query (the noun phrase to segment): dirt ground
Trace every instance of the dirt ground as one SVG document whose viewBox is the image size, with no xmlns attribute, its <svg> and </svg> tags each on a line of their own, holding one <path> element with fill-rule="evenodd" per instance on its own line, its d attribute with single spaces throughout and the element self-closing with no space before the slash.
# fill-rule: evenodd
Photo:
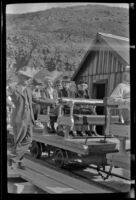
<svg viewBox="0 0 136 200">
<path fill-rule="evenodd" d="M 28 182 L 21 178 L 8 178 L 7 186 L 8 190 L 8 193 L 20 194 L 21 193 L 41 194 L 45 193 L 47 192 L 43 191 L 37 187 Z"/>
</svg>

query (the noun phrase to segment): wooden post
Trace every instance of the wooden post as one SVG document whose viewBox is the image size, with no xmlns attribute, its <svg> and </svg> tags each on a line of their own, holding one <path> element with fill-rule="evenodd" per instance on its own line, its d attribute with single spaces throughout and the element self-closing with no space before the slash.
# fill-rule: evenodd
<svg viewBox="0 0 136 200">
<path fill-rule="evenodd" d="M 120 144 L 119 153 L 122 154 L 126 154 L 127 153 L 125 148 L 126 144 L 126 138 L 124 137 L 118 137 L 119 141 L 120 139 Z"/>
<path fill-rule="evenodd" d="M 106 111 L 105 115 L 106 114 L 105 118 L 106 117 L 105 131 L 105 135 L 110 135 L 110 130 L 109 132 L 110 128 L 111 117 L 110 108 L 110 107 L 107 106 Z"/>
<path fill-rule="evenodd" d="M 130 135 L 129 125 L 123 124 L 120 123 L 120 124 L 111 125 L 110 130 L 111 134 L 112 134 L 117 138 L 118 138 L 120 143 L 119 144 L 119 152 L 117 153 L 110 153 L 106 155 L 107 159 L 107 163 L 114 166 L 114 165 L 119 167 L 128 171 L 128 174 L 130 174 L 130 155 L 126 150 L 126 139 L 129 139 Z M 113 102 L 114 105 L 118 105 L 118 109 L 126 108 L 126 106 L 129 110 L 129 102 L 122 101 L 124 100 L 119 99 L 118 102 Z M 126 175 L 124 174 L 123 176 L 125 177 Z M 108 121 L 108 125 L 110 125 L 109 123 Z M 109 120 L 108 118 L 107 120 Z"/>
<path fill-rule="evenodd" d="M 47 106 L 47 115 L 51 114 L 50 113 L 50 106 Z"/>
<path fill-rule="evenodd" d="M 62 105 L 59 105 L 59 111 L 58 116 L 59 118 L 62 114 Z"/>
<path fill-rule="evenodd" d="M 72 123 L 72 127 L 71 125 L 70 130 L 72 130 L 73 132 L 74 125 L 73 112 L 74 107 L 74 103 L 72 101 L 70 109 L 70 118 Z"/>
<path fill-rule="evenodd" d="M 72 131 L 73 131 L 74 125 L 73 113 L 74 103 L 72 102 L 70 102 L 70 119 L 72 123 L 72 125 L 70 124 L 71 125 L 67 125 L 65 133 L 65 137 L 68 138 L 69 136 L 69 132 Z"/>
</svg>

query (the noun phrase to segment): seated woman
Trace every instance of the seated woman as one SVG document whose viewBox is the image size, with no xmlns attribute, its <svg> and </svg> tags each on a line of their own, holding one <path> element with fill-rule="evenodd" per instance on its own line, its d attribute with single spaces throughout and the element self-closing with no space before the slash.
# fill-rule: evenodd
<svg viewBox="0 0 136 200">
<path fill-rule="evenodd" d="M 70 91 L 69 86 L 70 88 L 70 82 L 68 81 L 63 81 L 62 84 L 62 97 L 66 97 L 70 98 Z"/>
<path fill-rule="evenodd" d="M 47 78 L 48 79 L 45 79 L 44 83 L 44 87 L 42 91 L 42 99 L 50 100 L 51 99 L 55 101 L 57 103 L 58 98 L 58 94 L 56 89 L 53 88 L 53 81 L 52 83 L 51 79 Z M 49 130 L 48 128 L 48 130 L 51 132 L 56 132 L 54 126 L 54 124 L 57 120 L 57 110 L 55 106 L 55 104 L 53 107 L 53 104 L 50 108 L 50 115 L 51 113 L 50 120 L 50 125 L 48 125 Z M 44 107 L 44 109 L 48 109 L 46 108 Z"/>
<path fill-rule="evenodd" d="M 70 98 L 76 98 L 77 91 L 77 87 L 74 81 L 71 81 L 70 84 L 69 88 L 70 92 L 69 91 L 70 95 Z"/>
<path fill-rule="evenodd" d="M 36 100 L 41 98 L 41 91 L 40 86 L 37 85 L 35 89 L 33 90 L 32 97 L 32 106 L 34 114 L 35 122 L 36 126 L 40 127 L 38 128 L 43 128 L 43 127 L 42 123 L 38 121 L 38 114 L 42 113 L 41 112 L 41 106 Z"/>
<path fill-rule="evenodd" d="M 56 80 L 55 87 L 56 89 L 58 94 L 58 98 L 62 98 L 63 97 L 63 93 L 62 88 L 63 90 L 62 82 L 63 81 L 59 80 L 57 82 Z"/>
<path fill-rule="evenodd" d="M 82 98 L 87 99 L 92 98 L 89 95 L 88 88 L 88 84 L 86 82 L 82 81 L 81 80 L 78 84 L 78 88 L 77 95 L 76 94 L 77 98 Z M 85 132 L 90 136 L 99 136 L 97 132 L 96 131 L 96 125 L 90 125 L 89 127 L 85 125 L 81 127 L 81 131 L 80 131 L 84 136 L 84 132 Z M 88 106 L 87 107 L 83 109 L 82 110 L 83 113 L 82 114 L 98 115 L 97 114 L 95 110 L 95 107 L 91 106 L 86 105 Z M 88 130 L 86 131 L 83 130 Z"/>
</svg>

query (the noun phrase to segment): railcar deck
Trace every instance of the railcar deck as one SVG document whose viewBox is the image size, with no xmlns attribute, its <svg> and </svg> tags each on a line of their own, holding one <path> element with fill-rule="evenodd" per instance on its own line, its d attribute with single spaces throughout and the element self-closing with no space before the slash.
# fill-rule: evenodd
<svg viewBox="0 0 136 200">
<path fill-rule="evenodd" d="M 107 152 L 111 152 L 115 150 L 117 144 L 117 140 L 115 138 L 112 142 L 112 138 L 108 140 L 104 141 L 104 137 L 92 137 L 88 138 L 84 137 L 76 138 L 67 138 L 60 136 L 59 136 L 56 134 L 51 134 L 35 133 L 34 131 L 33 136 L 33 140 L 38 142 L 43 143 L 46 145 L 50 145 L 55 147 L 70 151 L 78 154 L 87 155 L 91 152 L 93 153 L 96 152 Z"/>
</svg>

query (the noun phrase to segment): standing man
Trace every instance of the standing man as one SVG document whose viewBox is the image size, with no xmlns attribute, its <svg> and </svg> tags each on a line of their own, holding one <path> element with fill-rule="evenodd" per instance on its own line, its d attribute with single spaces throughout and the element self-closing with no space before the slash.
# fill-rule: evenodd
<svg viewBox="0 0 136 200">
<path fill-rule="evenodd" d="M 34 123 L 34 118 L 32 106 L 32 96 L 31 91 L 29 87 L 29 82 L 27 81 L 31 78 L 27 73 L 23 72 L 24 73 L 20 72 L 19 74 L 20 78 L 19 84 L 12 88 L 12 92 L 11 97 L 15 107 L 12 113 L 11 122 L 13 127 L 14 141 L 14 147 L 12 152 L 15 154 L 16 154 L 16 158 L 17 160 L 21 160 L 28 149 L 32 141 L 32 127 Z"/>
</svg>

